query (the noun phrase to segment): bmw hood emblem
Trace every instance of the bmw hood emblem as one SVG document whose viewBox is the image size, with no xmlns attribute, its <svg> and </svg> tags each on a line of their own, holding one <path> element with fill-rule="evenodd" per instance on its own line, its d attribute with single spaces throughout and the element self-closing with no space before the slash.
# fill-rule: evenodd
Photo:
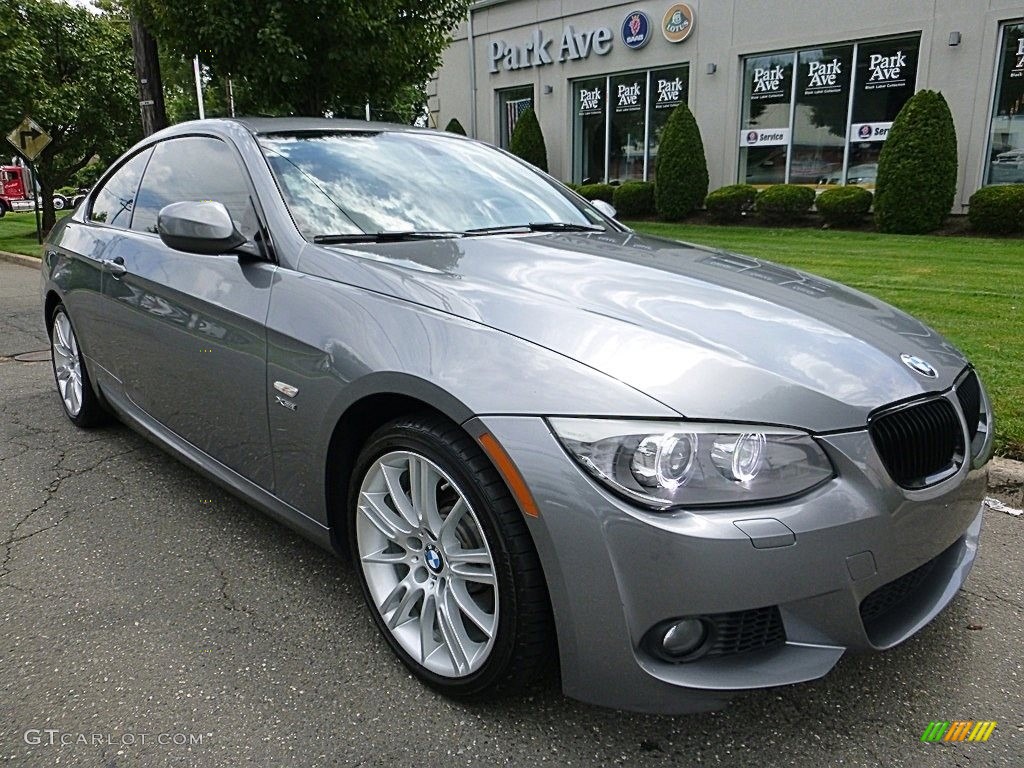
<svg viewBox="0 0 1024 768">
<path fill-rule="evenodd" d="M 916 356 L 904 353 L 900 357 L 903 363 L 909 368 L 920 375 L 929 378 L 937 378 L 938 374 L 937 370 L 929 363 L 921 358 Z"/>
</svg>

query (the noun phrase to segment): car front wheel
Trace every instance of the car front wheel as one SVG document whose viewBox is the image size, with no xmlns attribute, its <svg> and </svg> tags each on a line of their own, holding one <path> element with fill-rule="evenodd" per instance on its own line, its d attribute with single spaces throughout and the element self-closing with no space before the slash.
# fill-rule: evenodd
<svg viewBox="0 0 1024 768">
<path fill-rule="evenodd" d="M 52 199 L 53 206 L 55 210 L 62 210 L 67 207 L 68 203 L 67 199 L 59 195 L 55 195 Z"/>
<path fill-rule="evenodd" d="M 519 689 L 535 680 L 552 654 L 550 607 L 540 566 L 522 515 L 504 484 L 476 443 L 459 426 L 435 416 L 403 418 L 378 430 L 363 449 L 353 473 L 350 498 L 349 542 L 362 589 L 378 628 L 398 656 L 417 677 L 444 694 L 460 698 L 482 698 Z"/>
</svg>

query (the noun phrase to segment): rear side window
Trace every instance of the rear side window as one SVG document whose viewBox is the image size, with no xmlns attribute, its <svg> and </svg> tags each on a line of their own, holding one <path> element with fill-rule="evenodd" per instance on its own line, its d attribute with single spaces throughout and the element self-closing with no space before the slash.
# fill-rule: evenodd
<svg viewBox="0 0 1024 768">
<path fill-rule="evenodd" d="M 89 213 L 89 220 L 127 229 L 130 225 L 140 180 L 153 149 L 148 149 L 136 155 L 121 166 L 106 182 L 97 193 Z"/>
<path fill-rule="evenodd" d="M 184 137 L 166 141 L 156 146 L 139 191 L 131 226 L 133 230 L 155 233 L 159 211 L 168 204 L 185 201 L 216 201 L 225 205 L 240 233 L 252 239 L 257 232 L 257 222 L 245 173 L 229 146 L 219 139 L 208 137 Z"/>
</svg>

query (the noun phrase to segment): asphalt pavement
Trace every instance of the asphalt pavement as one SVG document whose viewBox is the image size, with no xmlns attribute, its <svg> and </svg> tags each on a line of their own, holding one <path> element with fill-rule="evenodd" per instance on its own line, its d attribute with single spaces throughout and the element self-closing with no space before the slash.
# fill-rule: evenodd
<svg viewBox="0 0 1024 768">
<path fill-rule="evenodd" d="M 0 761 L 19 766 L 431 766 L 492 765 L 965 766 L 1024 766 L 1024 518 L 987 511 L 980 556 L 965 589 L 932 624 L 911 640 L 885 654 L 845 657 L 827 678 L 812 683 L 743 694 L 724 712 L 662 718 L 599 709 L 565 699 L 552 680 L 527 697 L 480 705 L 454 704 L 428 691 L 411 678 L 375 632 L 349 567 L 204 479 L 122 425 L 79 431 L 62 415 L 48 362 L 19 362 L 14 355 L 44 348 L 36 270 L 0 262 L 0 647 Z M 998 724 L 987 743 L 921 743 L 921 733 L 934 720 L 995 720 Z M 1021 485 L 1006 473 L 994 493 L 1020 507 Z"/>
</svg>

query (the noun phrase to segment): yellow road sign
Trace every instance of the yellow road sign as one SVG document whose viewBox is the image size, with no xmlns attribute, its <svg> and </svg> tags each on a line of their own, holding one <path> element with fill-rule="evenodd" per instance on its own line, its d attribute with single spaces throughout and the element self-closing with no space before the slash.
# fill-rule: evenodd
<svg viewBox="0 0 1024 768">
<path fill-rule="evenodd" d="M 51 141 L 51 137 L 33 120 L 26 116 L 22 122 L 7 136 L 7 140 L 25 157 L 30 161 L 34 161 Z"/>
</svg>

